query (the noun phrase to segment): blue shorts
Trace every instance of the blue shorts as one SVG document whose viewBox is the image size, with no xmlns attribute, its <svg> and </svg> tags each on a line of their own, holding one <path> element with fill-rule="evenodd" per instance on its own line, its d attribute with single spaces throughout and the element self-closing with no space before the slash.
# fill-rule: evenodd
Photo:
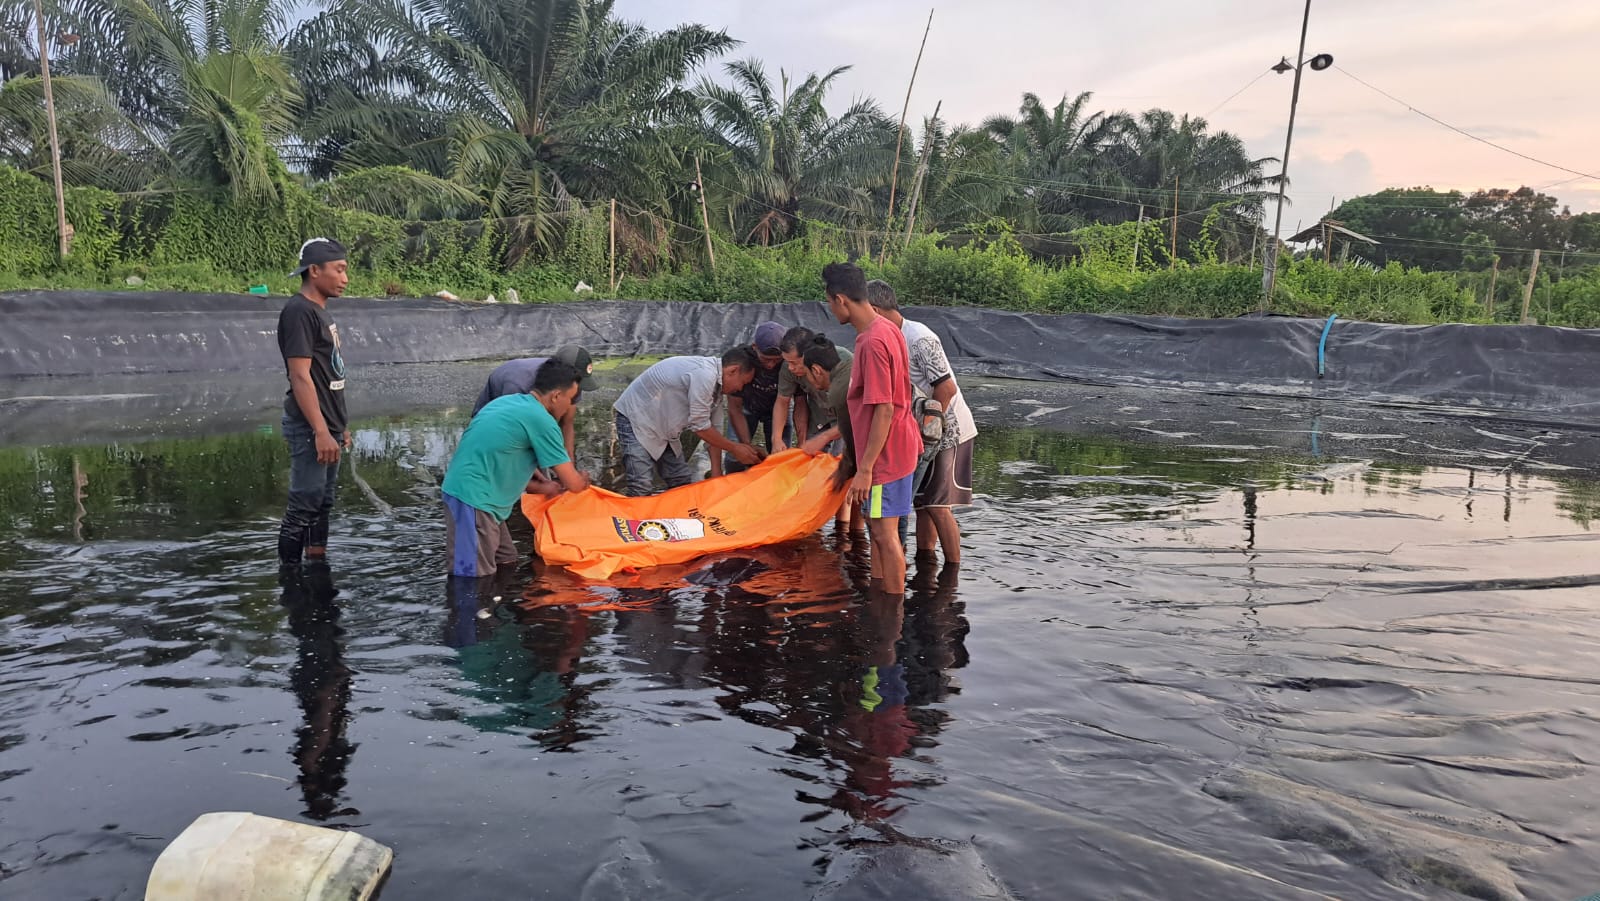
<svg viewBox="0 0 1600 901">
<path fill-rule="evenodd" d="M 864 515 L 869 519 L 880 519 L 909 516 L 912 511 L 912 502 L 914 491 L 914 474 L 909 474 L 899 480 L 879 485 L 872 486 L 870 495 L 862 505 Z"/>
</svg>

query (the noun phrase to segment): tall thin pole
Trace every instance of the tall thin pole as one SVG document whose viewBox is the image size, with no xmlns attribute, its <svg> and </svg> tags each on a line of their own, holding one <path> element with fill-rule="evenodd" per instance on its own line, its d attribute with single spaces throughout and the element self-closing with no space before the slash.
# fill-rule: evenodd
<svg viewBox="0 0 1600 901">
<path fill-rule="evenodd" d="M 1143 204 L 1139 204 L 1138 221 L 1138 228 L 1135 234 L 1135 239 L 1133 249 L 1133 261 L 1132 270 L 1137 271 L 1139 262 L 1140 248 L 1143 238 L 1143 224 L 1145 220 L 1145 208 Z"/>
<path fill-rule="evenodd" d="M 1531 301 L 1540 263 L 1541 249 L 1534 249 L 1529 277 L 1525 287 L 1520 320 L 1521 324 L 1528 324 Z"/>
<path fill-rule="evenodd" d="M 1496 286 L 1500 259 L 1499 254 L 1494 254 L 1488 292 L 1485 301 L 1486 312 L 1491 322 L 1493 321 L 1496 302 Z"/>
<path fill-rule="evenodd" d="M 930 8 L 930 14 L 912 72 L 900 120 L 891 178 L 891 188 L 888 203 L 888 210 L 884 235 L 880 251 L 879 266 L 883 264 L 886 258 L 888 242 L 887 238 L 893 219 L 897 185 L 898 168 L 905 129 L 905 120 L 908 114 L 909 105 L 915 81 L 931 27 L 934 9 Z"/>
<path fill-rule="evenodd" d="M 1278 192 L 1276 218 L 1272 241 L 1267 246 L 1262 299 L 1260 309 L 1264 312 L 1269 308 L 1275 287 L 1281 226 L 1295 115 L 1303 70 L 1305 49 L 1312 0 L 1306 0 L 1302 28 L 1292 91 L 1291 106 L 1288 123 Z"/>
<path fill-rule="evenodd" d="M 710 271 L 714 272 L 715 268 L 714 252 L 709 227 L 709 220 L 705 198 L 706 192 L 701 170 L 699 155 L 695 155 L 696 182 L 699 187 L 699 196 L 705 243 Z"/>
<path fill-rule="evenodd" d="M 615 292 L 617 282 L 616 275 L 616 199 L 612 198 L 609 205 L 609 240 L 610 274 L 609 278 L 611 291 Z"/>
<path fill-rule="evenodd" d="M 943 100 L 936 103 L 934 113 L 925 137 L 924 147 L 920 157 L 914 180 L 908 211 L 908 219 L 904 244 L 908 247 L 914 230 L 919 200 L 922 193 L 929 165 L 934 134 Z"/>
<path fill-rule="evenodd" d="M 1169 257 L 1169 269 L 1174 268 L 1177 257 L 1178 221 L 1179 211 L 1179 194 L 1180 174 L 1175 173 L 1174 184 L 1174 202 L 1172 214 L 1171 243 L 1171 253 Z"/>
<path fill-rule="evenodd" d="M 51 77 L 49 66 L 49 49 L 41 0 L 35 0 L 35 7 L 42 81 L 46 105 L 56 207 L 60 256 L 63 260 L 70 254 L 72 234 L 66 216 L 59 143 Z"/>
</svg>

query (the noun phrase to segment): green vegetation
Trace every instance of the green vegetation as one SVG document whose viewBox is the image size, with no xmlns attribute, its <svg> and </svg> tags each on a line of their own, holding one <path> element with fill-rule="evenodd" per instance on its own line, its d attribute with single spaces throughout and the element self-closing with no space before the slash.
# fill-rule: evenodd
<svg viewBox="0 0 1600 901">
<path fill-rule="evenodd" d="M 847 256 L 868 261 L 912 302 L 991 305 L 1010 309 L 1232 316 L 1258 306 L 1262 207 L 1277 185 L 1236 136 L 1172 111 L 1096 112 L 1089 93 L 1023 97 L 1016 113 L 956 127 L 937 117 L 910 124 L 897 162 L 897 124 L 868 98 L 830 112 L 828 96 L 842 68 L 801 77 L 767 71 L 758 60 L 722 61 L 739 42 L 698 24 L 657 32 L 617 19 L 609 0 L 333 0 L 304 22 L 286 0 L 221 0 L 200 6 L 168 0 L 62 0 L 46 5 L 47 32 L 81 36 L 52 52 L 74 252 L 58 261 L 37 50 L 26 39 L 0 43 L 0 289 L 84 287 L 237 292 L 261 283 L 277 294 L 294 289 L 285 274 L 305 237 L 333 235 L 352 248 L 355 294 L 502 296 L 514 288 L 523 300 L 568 300 L 582 281 L 602 297 L 710 300 L 815 299 L 820 265 Z M 1330 217 L 1383 243 L 1321 262 L 1322 250 L 1284 264 L 1274 308 L 1283 312 L 1400 322 L 1509 321 L 1519 315 L 1527 246 L 1546 249 L 1531 312 L 1542 321 L 1593 327 L 1600 315 L 1600 215 L 1572 215 L 1534 190 L 1461 193 L 1390 191 L 1349 201 Z M 25 9 L 3 10 L 16 35 L 32 35 Z"/>
</svg>

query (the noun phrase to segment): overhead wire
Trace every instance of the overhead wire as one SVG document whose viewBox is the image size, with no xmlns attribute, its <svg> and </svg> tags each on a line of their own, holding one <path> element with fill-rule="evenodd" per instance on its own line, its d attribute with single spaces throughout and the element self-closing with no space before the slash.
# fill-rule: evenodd
<svg viewBox="0 0 1600 901">
<path fill-rule="evenodd" d="M 1452 124 L 1419 108 L 1387 91 L 1378 87 L 1336 64 L 1334 68 L 1342 74 L 1373 91 L 1404 107 L 1409 111 L 1453 132 L 1506 153 L 1546 167 L 1567 173 L 1578 178 L 1600 180 L 1600 176 L 1544 160 L 1500 144 Z"/>
</svg>

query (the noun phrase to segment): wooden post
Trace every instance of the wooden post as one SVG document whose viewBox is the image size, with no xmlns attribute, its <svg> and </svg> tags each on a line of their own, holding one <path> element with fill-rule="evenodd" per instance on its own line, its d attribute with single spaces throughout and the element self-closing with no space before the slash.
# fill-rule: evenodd
<svg viewBox="0 0 1600 901">
<path fill-rule="evenodd" d="M 1528 324 L 1531 299 L 1540 263 L 1541 249 L 1534 249 L 1529 278 L 1525 287 L 1520 320 L 1521 324 Z"/>
<path fill-rule="evenodd" d="M 701 170 L 699 155 L 695 155 L 696 181 L 699 188 L 699 196 L 705 242 L 709 267 L 713 273 L 715 269 L 714 252 L 709 227 L 709 220 L 705 196 L 706 192 Z"/>
<path fill-rule="evenodd" d="M 610 290 L 614 293 L 617 285 L 616 270 L 616 201 L 614 197 L 610 201 L 609 235 L 610 257 Z"/>
<path fill-rule="evenodd" d="M 73 233 L 66 216 L 59 141 L 51 75 L 49 65 L 49 47 L 46 31 L 42 0 L 35 0 L 34 4 L 36 16 L 42 81 L 47 115 L 49 140 L 57 215 L 59 249 L 60 259 L 65 260 L 70 253 Z"/>
<path fill-rule="evenodd" d="M 1325 265 L 1331 263 L 1331 240 L 1332 231 L 1325 219 L 1321 224 L 1323 233 L 1324 255 L 1324 261 Z"/>
<path fill-rule="evenodd" d="M 1498 267 L 1500 260 L 1499 254 L 1493 256 L 1491 276 L 1488 292 L 1485 303 L 1487 315 L 1492 322 L 1493 320 L 1496 301 L 1496 291 L 1498 271 Z"/>
<path fill-rule="evenodd" d="M 1139 204 L 1138 225 L 1133 251 L 1133 261 L 1132 270 L 1137 271 L 1139 262 L 1140 248 L 1142 241 L 1142 226 L 1145 219 L 1145 208 L 1143 204 Z"/>
<path fill-rule="evenodd" d="M 1169 258 L 1169 269 L 1174 268 L 1177 256 L 1178 219 L 1179 213 L 1179 193 L 1180 175 L 1175 173 L 1174 186 L 1174 200 L 1171 235 L 1171 254 Z"/>
<path fill-rule="evenodd" d="M 889 231 L 892 224 L 897 185 L 898 167 L 905 128 L 905 122 L 916 77 L 931 26 L 934 11 L 931 7 L 929 17 L 911 76 L 903 108 L 898 131 L 891 177 L 891 188 L 888 200 L 888 209 L 883 239 L 880 250 L 879 265 L 883 264 L 886 258 Z"/>
</svg>

